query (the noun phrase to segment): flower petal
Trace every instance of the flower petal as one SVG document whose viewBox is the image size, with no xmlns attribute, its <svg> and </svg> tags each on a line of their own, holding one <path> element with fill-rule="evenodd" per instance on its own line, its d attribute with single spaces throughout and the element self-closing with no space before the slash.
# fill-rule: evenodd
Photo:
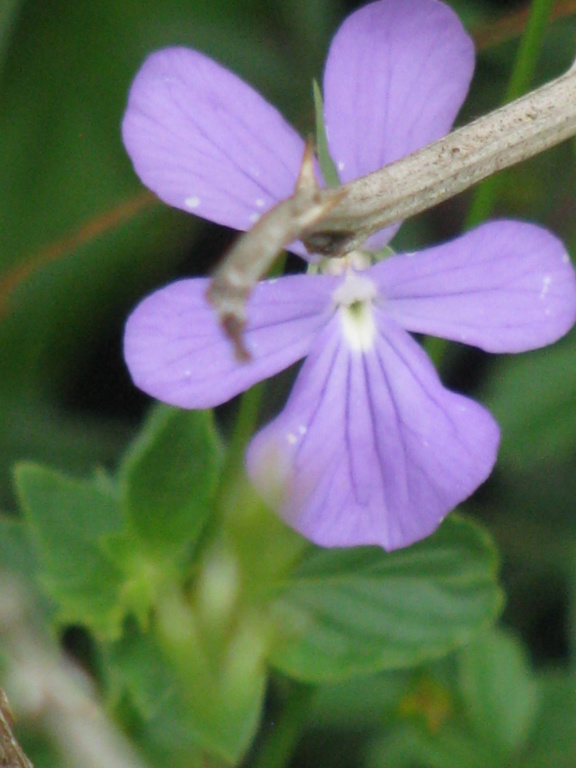
<svg viewBox="0 0 576 768">
<path fill-rule="evenodd" d="M 363 176 L 405 156 L 448 132 L 467 93 L 474 66 L 473 45 L 455 13 L 447 6 L 435 0 L 381 0 L 363 7 L 345 20 L 331 44 L 324 75 L 325 116 L 329 147 L 343 183 Z M 387 229 L 368 242 L 371 247 L 379 247 L 392 237 L 399 225 Z"/>
<path fill-rule="evenodd" d="M 169 285 L 143 300 L 136 308 L 127 321 L 124 340 L 124 357 L 135 384 L 153 397 L 179 407 L 201 409 L 221 404 L 254 384 L 279 372 L 307 354 L 317 333 L 327 321 L 332 311 L 331 295 L 336 279 L 324 276 L 295 275 L 259 283 L 250 300 L 245 341 L 254 358 L 245 364 L 235 358 L 230 341 L 225 337 L 213 308 L 206 299 L 206 290 L 210 281 L 203 278 L 184 280 Z"/>
<path fill-rule="evenodd" d="M 500 430 L 489 413 L 477 403 L 444 388 L 426 354 L 408 334 L 378 311 L 379 338 L 373 349 L 363 354 L 348 348 L 335 317 L 322 333 L 305 363 L 284 411 L 254 438 L 247 453 L 248 472 L 258 490 L 292 527 L 322 546 L 348 546 L 378 544 L 388 550 L 406 546 L 432 533 L 447 513 L 468 496 L 486 479 L 495 462 Z"/>
<path fill-rule="evenodd" d="M 528 223 L 512 221 L 496 221 L 481 226 L 448 243 L 409 255 L 396 256 L 373 267 L 369 274 L 378 284 L 385 297 L 387 313 L 407 330 L 439 336 L 477 346 L 489 352 L 519 352 L 549 344 L 564 335 L 576 321 L 576 281 L 573 267 L 561 241 L 544 229 Z"/>
<path fill-rule="evenodd" d="M 132 86 L 122 128 L 124 141 L 137 173 L 145 184 L 167 203 L 215 222 L 240 230 L 249 229 L 260 215 L 281 200 L 293 194 L 304 151 L 303 140 L 275 109 L 241 79 L 203 54 L 186 48 L 168 48 L 150 55 L 138 73 Z"/>
</svg>

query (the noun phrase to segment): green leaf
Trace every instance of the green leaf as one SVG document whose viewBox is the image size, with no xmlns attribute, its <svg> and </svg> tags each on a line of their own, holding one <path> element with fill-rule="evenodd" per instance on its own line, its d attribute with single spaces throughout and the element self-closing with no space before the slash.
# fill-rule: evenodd
<svg viewBox="0 0 576 768">
<path fill-rule="evenodd" d="M 457 661 L 459 674 L 459 685 L 470 723 L 480 739 L 491 743 L 506 753 L 520 750 L 528 736 L 537 708 L 537 687 L 522 646 L 515 638 L 501 630 L 494 629 L 480 635 L 459 652 Z"/>
<path fill-rule="evenodd" d="M 36 569 L 31 545 L 25 528 L 21 521 L 0 513 L 0 568 L 13 574 L 20 579 L 28 581 L 33 580 L 36 576 Z"/>
<path fill-rule="evenodd" d="M 273 653 L 271 662 L 286 674 L 307 681 L 334 681 L 357 675 L 415 665 L 426 659 L 441 655 L 470 640 L 473 635 L 494 620 L 502 603 L 497 580 L 497 561 L 494 548 L 486 533 L 476 525 L 452 515 L 432 537 L 411 547 L 390 553 L 374 548 L 315 551 L 302 563 L 276 604 L 278 624 L 283 632 L 283 640 Z"/>
<path fill-rule="evenodd" d="M 499 455 L 500 463 L 529 469 L 544 461 L 572 455 L 576 425 L 576 410 L 574 404 L 576 393 L 576 347 L 572 338 L 553 347 L 521 355 L 498 359 L 496 373 L 489 378 L 486 391 L 482 393 L 482 399 L 494 414 L 502 429 L 502 443 Z"/>
<path fill-rule="evenodd" d="M 141 751 L 151 757 L 155 765 L 169 765 L 173 768 L 187 768 L 201 764 L 199 743 L 193 731 L 183 701 L 181 683 L 164 659 L 151 634 L 140 634 L 131 627 L 119 641 L 102 647 L 102 671 L 108 699 L 117 709 L 129 709 L 133 736 Z"/>
<path fill-rule="evenodd" d="M 311 719 L 314 728 L 327 729 L 334 728 L 341 732 L 352 730 L 357 732 L 367 728 L 381 728 L 383 718 L 392 717 L 396 712 L 399 700 L 407 687 L 412 671 L 394 671 L 367 677 L 353 678 L 338 683 L 319 686 L 314 701 L 313 715 Z"/>
<path fill-rule="evenodd" d="M 388 735 L 385 739 L 373 746 L 367 764 L 368 768 L 423 768 L 496 768 L 502 764 L 498 762 L 498 755 L 491 752 L 489 745 L 479 744 L 467 734 L 451 726 L 445 727 L 439 732 L 435 733 L 415 723 L 405 723 Z"/>
<path fill-rule="evenodd" d="M 11 34 L 19 13 L 23 4 L 23 0 L 3 0 L 0 4 L 0 74 L 1 72 L 5 55 L 10 43 Z"/>
<path fill-rule="evenodd" d="M 541 698 L 537 716 L 524 757 L 520 764 L 524 768 L 574 768 L 576 752 L 576 676 L 572 673 L 559 671 L 545 674 L 540 678 L 541 688 Z"/>
<path fill-rule="evenodd" d="M 129 525 L 149 553 L 155 553 L 163 559 L 171 559 L 188 548 L 198 537 L 211 510 L 211 501 L 222 458 L 222 448 L 209 411 L 186 411 L 160 405 L 154 410 L 143 431 L 124 461 L 119 475 L 122 498 Z"/>
<path fill-rule="evenodd" d="M 209 669 L 205 664 L 205 655 L 201 647 L 202 639 L 197 637 L 192 644 L 187 636 L 189 615 L 185 615 L 181 624 L 183 645 L 176 649 L 167 644 L 165 635 L 154 627 L 146 635 L 131 630 L 118 642 L 108 646 L 104 652 L 105 672 L 112 697 L 118 701 L 126 694 L 142 719 L 139 737 L 156 758 L 159 765 L 182 758 L 182 766 L 197 765 L 192 758 L 202 752 L 217 756 L 232 764 L 236 764 L 248 747 L 257 729 L 261 711 L 265 682 L 264 665 L 260 660 L 254 668 L 250 660 L 254 655 L 251 648 L 251 636 L 238 634 L 230 646 L 230 656 L 222 667 Z M 242 684 L 237 686 L 233 680 L 242 666 L 246 667 L 241 676 Z"/>
<path fill-rule="evenodd" d="M 17 466 L 15 474 L 17 492 L 24 514 L 24 520 L 39 562 L 39 578 L 44 591 L 57 604 L 59 621 L 82 623 L 100 636 L 113 637 L 119 634 L 123 613 L 118 597 L 121 579 L 119 570 L 104 556 L 99 543 L 101 538 L 120 527 L 121 518 L 116 501 L 109 484 L 98 478 L 90 480 L 73 479 L 47 468 L 32 464 L 24 463 Z"/>
<path fill-rule="evenodd" d="M 201 607 L 194 609 L 183 595 L 174 590 L 157 605 L 155 629 L 159 647 L 173 669 L 177 670 L 177 676 L 186 692 L 186 704 L 191 724 L 200 743 L 208 750 L 235 764 L 248 747 L 258 726 L 266 682 L 266 660 L 269 643 L 269 623 L 260 612 L 245 605 L 229 623 L 225 635 L 216 632 L 204 623 Z"/>
</svg>

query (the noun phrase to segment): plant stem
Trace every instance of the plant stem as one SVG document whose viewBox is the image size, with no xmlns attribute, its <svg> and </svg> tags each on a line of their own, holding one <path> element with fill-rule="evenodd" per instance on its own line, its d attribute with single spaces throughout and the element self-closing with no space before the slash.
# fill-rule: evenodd
<svg viewBox="0 0 576 768">
<path fill-rule="evenodd" d="M 264 390 L 264 383 L 258 383 L 242 395 L 233 431 L 228 444 L 218 487 L 215 504 L 217 510 L 222 512 L 222 507 L 226 505 L 229 492 L 236 482 L 239 474 L 243 471 L 244 463 L 244 452 L 248 442 L 254 433 Z"/>
</svg>

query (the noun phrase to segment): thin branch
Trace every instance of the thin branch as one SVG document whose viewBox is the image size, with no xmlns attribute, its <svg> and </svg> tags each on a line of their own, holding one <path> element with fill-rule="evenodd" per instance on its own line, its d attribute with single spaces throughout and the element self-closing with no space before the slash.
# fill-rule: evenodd
<svg viewBox="0 0 576 768">
<path fill-rule="evenodd" d="M 149 207 L 156 204 L 157 199 L 147 191 L 120 203 L 110 210 L 99 214 L 80 224 L 78 228 L 71 233 L 64 235 L 40 250 L 29 259 L 12 268 L 5 274 L 0 276 L 0 318 L 8 309 L 9 300 L 13 292 L 32 274 L 41 267 L 53 262 L 60 260 L 90 242 L 131 220 L 135 215 Z"/>
<path fill-rule="evenodd" d="M 3 572 L 0 576 L 0 635 L 6 660 L 6 686 L 10 693 L 13 706 L 20 717 L 30 720 L 45 733 L 71 768 L 146 768 L 127 741 L 107 718 L 97 702 L 91 683 L 85 674 L 44 640 L 35 624 L 28 597 L 22 586 Z M 28 762 L 5 763 L 10 768 L 31 768 Z"/>
<path fill-rule="evenodd" d="M 307 241 L 318 236 L 318 231 L 341 233 L 354 232 L 336 247 L 335 253 L 347 252 L 359 246 L 366 237 L 390 224 L 414 215 L 458 194 L 491 175 L 537 154 L 576 134 L 576 68 L 574 64 L 565 75 L 519 99 L 487 115 L 410 155 L 368 176 L 344 186 L 341 201 L 323 216 L 310 233 L 302 233 Z M 328 249 L 325 255 L 332 255 Z"/>
<path fill-rule="evenodd" d="M 4 691 L 0 687 L 0 765 L 4 768 L 33 768 L 32 764 L 27 757 L 16 739 L 12 731 L 13 721 L 13 714 L 7 697 Z"/>
<path fill-rule="evenodd" d="M 471 31 L 471 35 L 474 41 L 476 50 L 481 51 L 507 42 L 522 35 L 529 15 L 529 5 L 497 17 L 491 20 L 474 27 Z M 576 0 L 556 0 L 551 15 L 551 21 L 554 22 L 576 14 Z"/>
<path fill-rule="evenodd" d="M 246 321 L 246 302 L 254 285 L 267 272 L 280 250 L 295 240 L 302 240 L 310 252 L 337 258 L 359 247 L 367 237 L 381 229 L 432 207 L 499 171 L 531 157 L 576 134 L 576 64 L 566 74 L 523 97 L 487 115 L 410 155 L 369 175 L 335 189 L 318 189 L 309 179 L 310 162 L 306 155 L 295 194 L 263 215 L 254 228 L 240 236 L 216 272 L 208 294 L 241 360 L 250 357 L 242 341 L 242 331 Z"/>
<path fill-rule="evenodd" d="M 329 198 L 319 188 L 315 177 L 313 147 L 307 143 L 294 195 L 268 211 L 245 236 L 239 238 L 222 263 L 215 271 L 207 296 L 216 309 L 223 327 L 233 341 L 237 358 L 245 363 L 251 357 L 243 342 L 243 331 L 246 321 L 246 302 L 254 286 L 271 265 L 279 252 L 288 244 L 299 238 L 301 233 L 323 217 L 339 200 L 342 195 L 341 189 L 333 191 Z"/>
</svg>

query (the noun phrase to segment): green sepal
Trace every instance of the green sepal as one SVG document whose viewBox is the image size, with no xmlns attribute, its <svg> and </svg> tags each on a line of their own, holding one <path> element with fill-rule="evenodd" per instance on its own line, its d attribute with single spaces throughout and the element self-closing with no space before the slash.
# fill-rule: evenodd
<svg viewBox="0 0 576 768">
<path fill-rule="evenodd" d="M 324 117 L 324 111 L 322 95 L 318 84 L 315 79 L 313 82 L 313 90 L 315 113 L 316 141 L 316 147 L 317 155 L 320 167 L 326 186 L 334 188 L 340 186 L 340 181 L 336 166 L 330 154 L 327 139 Z"/>
</svg>

